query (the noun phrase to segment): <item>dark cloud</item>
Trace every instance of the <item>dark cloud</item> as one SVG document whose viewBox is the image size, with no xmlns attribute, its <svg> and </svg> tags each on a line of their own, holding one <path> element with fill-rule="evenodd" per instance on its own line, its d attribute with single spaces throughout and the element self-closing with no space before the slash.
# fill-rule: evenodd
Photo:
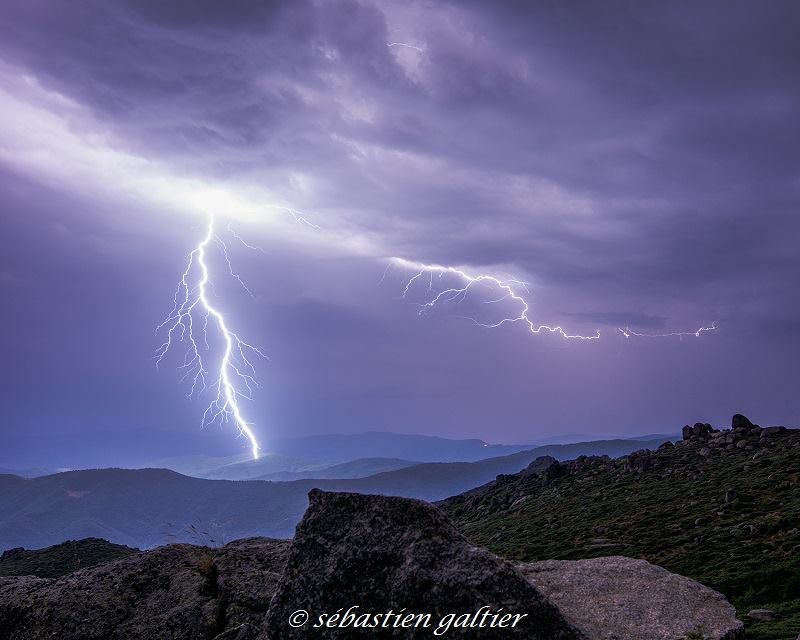
<svg viewBox="0 0 800 640">
<path fill-rule="evenodd" d="M 336 409 L 336 424 L 374 422 L 391 405 L 391 424 L 458 424 L 478 435 L 481 421 L 500 415 L 516 438 L 534 413 L 556 427 L 625 402 L 624 385 L 644 385 L 641 374 L 656 357 L 664 370 L 626 414 L 625 429 L 645 420 L 663 396 L 692 395 L 690 382 L 708 390 L 715 371 L 732 357 L 769 357 L 770 377 L 750 381 L 758 391 L 742 392 L 743 382 L 717 380 L 708 402 L 721 409 L 741 395 L 757 410 L 790 406 L 774 389 L 783 389 L 799 346 L 791 331 L 797 317 L 800 164 L 798 4 L 790 2 L 669 2 L 522 2 L 380 3 L 349 0 L 325 2 L 53 2 L 10 0 L 0 27 L 0 54 L 8 64 L 85 107 L 128 151 L 206 180 L 270 186 L 315 215 L 323 229 L 369 240 L 368 258 L 337 257 L 337 245 L 311 257 L 282 246 L 270 258 L 243 256 L 265 301 L 251 330 L 285 336 L 285 376 L 294 383 L 272 380 L 281 419 L 291 423 L 292 406 L 304 405 L 294 421 L 319 424 Z M 618 355 L 619 343 L 541 354 L 518 326 L 490 335 L 443 313 L 416 323 L 415 311 L 400 300 L 402 273 L 377 286 L 384 265 L 373 259 L 391 256 L 488 270 L 529 280 L 537 317 L 587 330 L 620 324 L 647 330 L 687 330 L 718 319 L 721 331 L 693 352 L 685 343 L 639 346 L 639 355 Z M 0 288 L 12 290 L 20 282 L 58 272 L 59 291 L 84 281 L 89 297 L 104 289 L 95 273 L 121 241 L 132 260 L 140 250 L 118 224 L 139 238 L 158 235 L 146 206 L 128 216 L 107 216 L 107 204 L 88 202 L 86 215 L 75 223 L 50 193 L 37 195 L 52 251 L 33 261 L 24 249 L 10 253 L 0 271 Z M 162 241 L 164 258 L 147 273 L 154 308 L 175 263 L 166 259 L 181 252 L 177 233 Z M 563 389 L 583 367 L 618 370 L 622 387 L 580 373 L 577 387 L 592 388 L 578 417 L 565 416 L 583 397 Z M 486 407 L 446 408 L 461 393 L 478 399 L 485 391 Z M 122 281 L 141 287 L 134 261 L 115 268 Z M 458 383 L 451 375 L 485 366 L 492 371 Z M 317 374 L 309 403 L 301 399 L 309 367 Z M 20 294 L 19 307 L 43 305 L 44 294 Z M 700 411 L 701 399 L 691 398 L 668 411 Z M 62 255 L 65 246 L 97 242 L 80 255 Z M 399 407 L 398 389 L 404 389 L 420 408 Z M 344 357 L 346 374 L 319 360 L 323 352 L 333 361 Z M 538 355 L 531 363 L 517 354 L 521 340 Z M 37 246 L 34 235 L 27 234 L 19 247 Z M 7 189 L 16 189 L 19 176 L 5 177 Z M 6 191 L 5 205 L 23 206 Z M 476 347 L 466 356 L 460 340 Z"/>
</svg>

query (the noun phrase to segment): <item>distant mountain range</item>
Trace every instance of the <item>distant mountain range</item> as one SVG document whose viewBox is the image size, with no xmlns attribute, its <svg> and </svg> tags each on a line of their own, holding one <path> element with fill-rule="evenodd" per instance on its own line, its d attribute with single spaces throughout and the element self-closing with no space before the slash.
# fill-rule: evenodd
<svg viewBox="0 0 800 640">
<path fill-rule="evenodd" d="M 379 432 L 276 438 L 264 443 L 264 454 L 258 464 L 253 464 L 242 441 L 231 438 L 230 434 L 219 429 L 199 430 L 195 433 L 141 429 L 118 431 L 100 431 L 50 435 L 43 444 L 42 438 L 15 434 L 3 436 L 0 451 L 0 468 L 21 475 L 29 476 L 66 469 L 164 467 L 192 476 L 234 479 L 267 478 L 270 474 L 299 473 L 307 477 L 306 473 L 357 460 L 382 458 L 419 462 L 469 462 L 506 455 L 547 444 L 557 444 L 550 440 L 570 441 L 578 436 L 558 436 L 533 444 L 492 444 L 476 439 L 452 439 L 423 435 L 413 435 Z M 630 438 L 637 440 L 667 439 L 678 435 Z M 390 470 L 395 466 L 381 468 L 379 464 L 372 472 Z"/>
<path fill-rule="evenodd" d="M 553 445 L 474 462 L 448 462 L 422 463 L 355 479 L 306 479 L 287 482 L 211 480 L 188 477 L 166 469 L 109 469 L 74 471 L 30 479 L 9 475 L 0 476 L 0 549 L 16 547 L 39 548 L 72 539 L 95 537 L 134 547 L 147 548 L 169 541 L 209 543 L 256 535 L 290 538 L 307 505 L 307 494 L 310 488 L 413 497 L 434 501 L 457 494 L 490 481 L 498 475 L 518 472 L 538 456 L 550 455 L 563 459 L 591 453 L 619 455 L 648 446 L 653 447 L 657 441 L 610 440 L 566 445 Z M 366 468 L 375 463 L 363 459 L 348 466 Z M 343 473 L 342 466 L 328 473 Z"/>
<path fill-rule="evenodd" d="M 457 440 L 432 436 L 376 432 L 276 438 L 264 444 L 264 455 L 255 463 L 241 443 L 222 430 L 214 428 L 191 433 L 145 429 L 118 431 L 93 431 L 49 436 L 44 447 L 41 438 L 16 434 L 3 436 L 0 452 L 0 472 L 31 477 L 65 470 L 113 468 L 164 468 L 200 478 L 239 480 L 259 479 L 288 480 L 303 478 L 338 478 L 361 477 L 423 462 L 473 462 L 529 450 L 537 446 L 571 443 L 576 436 L 555 436 L 534 444 L 492 444 L 476 439 Z M 653 435 L 621 440 L 656 441 L 678 436 Z M 346 463 L 356 463 L 347 467 L 332 469 Z"/>
</svg>

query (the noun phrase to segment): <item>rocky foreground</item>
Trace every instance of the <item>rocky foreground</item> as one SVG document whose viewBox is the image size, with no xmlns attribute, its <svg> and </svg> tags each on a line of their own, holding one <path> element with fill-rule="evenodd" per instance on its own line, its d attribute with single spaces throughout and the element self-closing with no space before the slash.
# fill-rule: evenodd
<svg viewBox="0 0 800 640">
<path fill-rule="evenodd" d="M 292 541 L 257 538 L 240 540 L 216 549 L 181 544 L 166 546 L 49 580 L 29 576 L 0 578 L 0 640 L 57 638 L 62 640 L 139 639 L 279 640 L 283 638 L 430 637 L 639 640 L 740 637 L 742 627 L 732 606 L 716 591 L 644 561 L 620 557 L 576 561 L 512 563 L 469 543 L 438 508 L 418 500 L 313 491 L 310 495 L 310 505 Z M 298 611 L 308 612 L 310 619 L 299 627 L 304 615 Z M 326 627 L 315 627 L 323 614 Z M 372 628 L 358 627 L 358 620 Z"/>
</svg>

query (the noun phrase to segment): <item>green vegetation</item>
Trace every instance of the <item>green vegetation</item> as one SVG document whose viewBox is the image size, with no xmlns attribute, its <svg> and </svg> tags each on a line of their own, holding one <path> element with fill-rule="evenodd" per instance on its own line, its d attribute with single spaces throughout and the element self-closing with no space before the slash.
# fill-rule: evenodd
<svg viewBox="0 0 800 640">
<path fill-rule="evenodd" d="M 14 549 L 4 552 L 0 558 L 0 576 L 32 575 L 45 578 L 59 577 L 80 569 L 94 566 L 106 562 L 138 553 L 139 551 L 126 546 L 114 544 L 98 538 L 87 538 L 82 540 L 70 541 L 43 549 L 35 550 Z"/>
<path fill-rule="evenodd" d="M 727 595 L 747 625 L 747 637 L 760 640 L 795 640 L 800 629 L 800 431 L 789 431 L 771 438 L 770 446 L 759 446 L 755 449 L 715 450 L 708 454 L 702 443 L 685 442 L 676 447 L 614 460 L 599 458 L 579 459 L 561 467 L 561 474 L 504 476 L 485 487 L 448 500 L 441 505 L 468 538 L 502 556 L 525 561 L 621 555 L 642 558 L 699 581 Z M 748 621 L 745 614 L 756 607 L 774 610 L 776 620 L 759 622 Z"/>
</svg>

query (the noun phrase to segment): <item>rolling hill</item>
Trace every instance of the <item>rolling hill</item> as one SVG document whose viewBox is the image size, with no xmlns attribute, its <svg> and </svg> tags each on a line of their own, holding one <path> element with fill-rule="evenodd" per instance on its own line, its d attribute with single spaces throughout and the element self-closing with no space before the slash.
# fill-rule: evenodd
<svg viewBox="0 0 800 640">
<path fill-rule="evenodd" d="M 572 457 L 576 452 L 599 453 L 635 450 L 642 445 L 636 441 L 619 440 L 571 445 L 555 445 L 475 462 L 425 463 L 356 479 L 307 479 L 288 482 L 211 480 L 188 477 L 165 469 L 122 470 L 110 469 L 75 471 L 30 479 L 10 475 L 0 476 L 0 549 L 15 547 L 39 548 L 72 539 L 95 537 L 138 548 L 147 548 L 169 541 L 182 541 L 212 544 L 247 536 L 290 537 L 307 504 L 307 494 L 312 488 L 421 498 L 432 501 L 458 494 L 494 479 L 497 475 L 517 472 L 546 451 Z"/>
</svg>

